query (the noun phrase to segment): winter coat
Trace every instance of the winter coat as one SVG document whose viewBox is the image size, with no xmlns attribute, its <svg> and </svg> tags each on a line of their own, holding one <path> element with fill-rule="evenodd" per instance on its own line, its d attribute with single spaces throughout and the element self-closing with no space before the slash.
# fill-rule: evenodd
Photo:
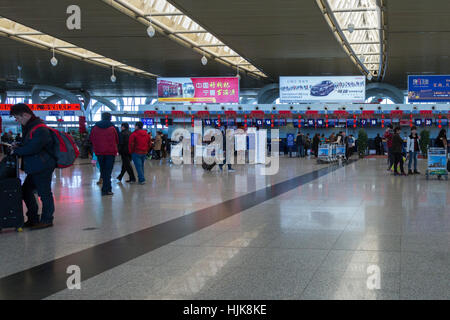
<svg viewBox="0 0 450 320">
<path fill-rule="evenodd" d="M 53 149 L 54 142 L 49 129 L 45 127 L 40 127 L 34 130 L 30 136 L 32 129 L 36 126 L 44 123 L 41 119 L 36 117 L 32 117 L 25 126 L 22 126 L 22 130 L 24 138 L 19 148 L 15 149 L 14 153 L 22 158 L 22 162 L 23 170 L 28 174 L 34 174 L 39 173 L 45 170 L 56 168 L 56 159 L 51 153 Z"/>
<path fill-rule="evenodd" d="M 407 139 L 407 147 L 406 152 L 414 152 L 414 140 L 415 140 L 410 134 Z M 417 143 L 418 141 L 419 148 L 418 152 L 420 152 L 420 138 L 421 137 L 417 136 Z"/>
<path fill-rule="evenodd" d="M 145 130 L 137 129 L 139 130 L 136 130 L 130 135 L 129 140 L 129 153 L 132 154 L 146 154 L 149 152 L 151 145 L 151 140 L 148 134 Z"/>
<path fill-rule="evenodd" d="M 119 139 L 118 132 L 117 128 L 113 125 L 111 121 L 102 120 L 102 121 L 97 122 L 91 131 L 89 140 L 93 143 L 94 152 L 97 156 L 102 155 L 114 155 L 114 156 L 118 154 L 118 149 Z"/>
<path fill-rule="evenodd" d="M 129 153 L 129 141 L 131 133 L 129 130 L 125 130 L 121 132 L 119 136 L 119 144 L 118 148 L 119 154 L 124 155 L 128 155 Z"/>
<path fill-rule="evenodd" d="M 396 153 L 402 153 L 403 144 L 403 140 L 399 134 L 394 134 L 392 141 L 391 152 Z"/>
<path fill-rule="evenodd" d="M 162 143 L 162 139 L 161 135 L 158 134 L 155 139 L 154 150 L 158 151 L 161 150 Z"/>
</svg>

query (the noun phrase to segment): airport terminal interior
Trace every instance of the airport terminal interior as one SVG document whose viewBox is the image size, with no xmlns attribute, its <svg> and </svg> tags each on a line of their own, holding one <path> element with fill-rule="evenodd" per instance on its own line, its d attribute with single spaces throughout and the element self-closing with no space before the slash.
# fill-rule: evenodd
<svg viewBox="0 0 450 320">
<path fill-rule="evenodd" d="M 234 1 L 204 0 L 0 0 L 0 135 L 0 300 L 446 300 L 450 299 L 450 195 L 447 132 L 450 127 L 450 2 L 446 0 L 256 0 Z M 37 202 L 40 217 L 33 214 Z"/>
</svg>

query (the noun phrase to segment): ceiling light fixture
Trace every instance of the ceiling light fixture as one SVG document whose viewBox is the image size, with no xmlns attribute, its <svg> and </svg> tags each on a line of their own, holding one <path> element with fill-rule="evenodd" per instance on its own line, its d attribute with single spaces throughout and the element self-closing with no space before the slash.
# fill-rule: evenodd
<svg viewBox="0 0 450 320">
<path fill-rule="evenodd" d="M 57 66 L 58 62 L 57 58 L 55 56 L 54 48 L 52 48 L 52 51 L 53 55 L 50 61 L 50 62 L 53 67 Z"/>
<path fill-rule="evenodd" d="M 25 82 L 24 81 L 21 75 L 21 72 L 22 68 L 23 67 L 19 66 L 17 67 L 19 71 L 19 75 L 17 79 L 18 84 L 21 85 Z"/>
<path fill-rule="evenodd" d="M 152 24 L 151 25 L 151 21 L 150 24 L 147 29 L 147 35 L 151 38 L 155 36 L 156 31 Z"/>
<path fill-rule="evenodd" d="M 208 62 L 208 60 L 204 54 L 203 57 L 202 56 L 201 61 L 202 65 L 204 65 L 205 66 Z"/>
<path fill-rule="evenodd" d="M 117 79 L 114 73 L 114 66 L 112 66 L 112 74 L 110 78 L 111 82 L 115 83 Z"/>
<path fill-rule="evenodd" d="M 150 7 L 149 16 L 149 20 L 150 24 L 147 29 L 146 32 L 147 30 L 147 35 L 151 38 L 155 36 L 156 32 L 155 28 L 153 27 L 151 15 L 152 14 L 151 9 L 151 5 Z M 149 2 L 146 2 L 146 6 L 148 3 Z"/>
<path fill-rule="evenodd" d="M 355 25 L 353 23 L 349 23 L 347 28 L 349 32 L 349 33 L 353 33 L 354 29 L 355 29 Z"/>
<path fill-rule="evenodd" d="M 373 77 L 371 73 L 370 73 L 368 75 L 367 73 L 367 78 L 370 82 L 371 81 Z"/>
</svg>

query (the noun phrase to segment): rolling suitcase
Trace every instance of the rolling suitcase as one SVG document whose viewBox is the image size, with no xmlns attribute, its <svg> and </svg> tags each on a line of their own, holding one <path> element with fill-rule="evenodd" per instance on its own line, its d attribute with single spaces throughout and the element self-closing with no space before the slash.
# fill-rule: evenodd
<svg viewBox="0 0 450 320">
<path fill-rule="evenodd" d="M 0 180 L 0 231 L 5 228 L 15 228 L 17 232 L 21 232 L 23 227 L 24 221 L 23 213 L 22 196 L 21 181 L 19 177 L 19 169 L 18 158 L 10 159 L 8 165 L 10 166 L 14 165 L 15 169 L 15 177 L 10 177 Z"/>
</svg>

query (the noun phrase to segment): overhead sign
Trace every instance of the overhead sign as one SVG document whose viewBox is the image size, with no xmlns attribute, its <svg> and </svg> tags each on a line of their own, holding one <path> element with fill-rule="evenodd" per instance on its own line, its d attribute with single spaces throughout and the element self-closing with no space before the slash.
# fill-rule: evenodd
<svg viewBox="0 0 450 320">
<path fill-rule="evenodd" d="M 235 77 L 217 77 L 213 78 L 157 78 L 158 98 L 158 102 L 176 102 L 199 103 L 239 103 L 239 78 Z"/>
<path fill-rule="evenodd" d="M 313 101 L 328 102 L 342 102 L 365 103 L 365 76 L 343 76 L 341 77 L 280 77 L 280 103 L 286 103 L 315 102 Z"/>
<path fill-rule="evenodd" d="M 428 76 L 408 76 L 408 103 L 423 102 L 450 102 L 450 75 L 430 75 Z"/>
<path fill-rule="evenodd" d="M 81 111 L 81 105 L 79 104 L 27 104 L 28 108 L 29 106 L 32 111 Z M 15 104 L 0 104 L 0 111 L 10 111 L 12 106 Z"/>
</svg>

